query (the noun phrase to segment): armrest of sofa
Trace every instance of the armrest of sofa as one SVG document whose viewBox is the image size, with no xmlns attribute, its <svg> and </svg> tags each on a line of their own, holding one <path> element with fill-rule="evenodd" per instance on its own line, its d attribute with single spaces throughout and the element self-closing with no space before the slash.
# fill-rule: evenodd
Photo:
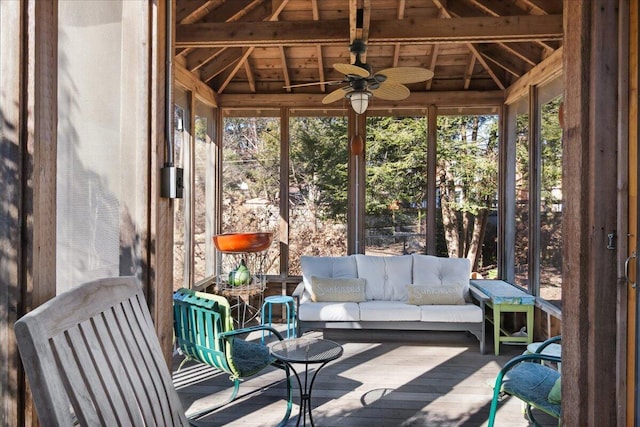
<svg viewBox="0 0 640 427">
<path fill-rule="evenodd" d="M 300 282 L 295 289 L 292 294 L 292 296 L 296 301 L 296 305 L 299 306 L 300 304 L 310 300 L 310 296 L 309 295 L 306 291 L 303 282 Z"/>
</svg>

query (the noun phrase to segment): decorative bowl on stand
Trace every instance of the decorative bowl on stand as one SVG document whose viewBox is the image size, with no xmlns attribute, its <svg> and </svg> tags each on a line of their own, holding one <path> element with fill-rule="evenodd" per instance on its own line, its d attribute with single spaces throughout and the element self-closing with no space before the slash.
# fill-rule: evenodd
<svg viewBox="0 0 640 427">
<path fill-rule="evenodd" d="M 236 232 L 234 233 L 226 233 L 215 235 L 213 239 L 216 248 L 222 252 L 236 253 L 247 252 L 258 252 L 266 250 L 270 246 L 273 239 L 273 232 Z"/>
</svg>

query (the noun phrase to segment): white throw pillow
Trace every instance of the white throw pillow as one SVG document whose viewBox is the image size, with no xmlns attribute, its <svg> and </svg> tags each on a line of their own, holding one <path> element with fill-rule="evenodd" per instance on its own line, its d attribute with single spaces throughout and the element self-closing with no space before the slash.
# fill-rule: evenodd
<svg viewBox="0 0 640 427">
<path fill-rule="evenodd" d="M 463 293 L 463 286 L 459 285 L 443 286 L 437 285 L 433 286 L 423 285 L 412 285 L 407 285 L 408 297 L 408 303 L 414 305 L 458 305 L 465 304 Z"/>
<path fill-rule="evenodd" d="M 311 297 L 313 302 L 361 302 L 365 301 L 365 280 L 360 278 L 344 279 L 327 278 L 311 276 L 311 284 L 312 292 Z"/>
<path fill-rule="evenodd" d="M 459 285 L 463 286 L 463 294 L 466 301 L 471 301 L 469 290 L 469 280 L 471 273 L 471 262 L 466 258 L 448 258 L 417 254 L 413 254 L 413 280 L 406 283 L 411 283 L 415 285 L 438 285 L 442 286 Z"/>
<path fill-rule="evenodd" d="M 301 256 L 301 263 L 304 287 L 307 293 L 311 294 L 311 276 L 331 278 L 358 278 L 355 258 L 352 256 L 327 257 L 321 256 Z"/>
</svg>

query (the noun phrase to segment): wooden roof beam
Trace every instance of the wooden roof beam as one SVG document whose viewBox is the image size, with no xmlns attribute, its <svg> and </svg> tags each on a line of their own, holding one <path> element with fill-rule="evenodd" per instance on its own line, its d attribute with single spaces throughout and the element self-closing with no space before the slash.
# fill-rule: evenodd
<svg viewBox="0 0 640 427">
<path fill-rule="evenodd" d="M 504 91 L 470 91 L 423 92 L 412 92 L 409 97 L 401 101 L 387 101 L 377 98 L 375 104 L 369 107 L 375 109 L 400 108 L 420 108 L 430 105 L 457 107 L 471 107 L 501 105 L 504 101 Z M 274 106 L 283 107 L 292 107 L 315 109 L 327 109 L 321 102 L 325 94 L 297 93 L 291 94 L 218 94 L 218 104 L 220 108 L 237 109 L 274 109 Z"/>
<path fill-rule="evenodd" d="M 369 32 L 369 44 L 410 43 L 443 43 L 448 42 L 467 43 L 514 42 L 537 40 L 561 40 L 563 36 L 563 21 L 561 15 L 542 16 L 474 17 L 469 18 L 429 19 L 414 20 L 414 19 L 374 21 Z M 349 41 L 347 37 L 349 21 L 339 19 L 326 21 L 289 21 L 245 23 L 202 23 L 176 26 L 176 48 L 205 47 L 303 45 L 320 43 L 338 45 L 342 45 Z M 433 0 L 438 4 L 442 4 L 441 0 Z"/>
<path fill-rule="evenodd" d="M 398 0 L 397 14 L 396 16 L 397 20 L 400 20 L 404 19 L 405 4 L 405 0 Z M 396 42 L 394 46 L 393 64 L 393 68 L 398 66 L 401 43 Z"/>
<path fill-rule="evenodd" d="M 349 43 L 351 44 L 356 40 L 361 40 L 366 44 L 368 41 L 370 25 L 371 7 L 371 0 L 349 0 Z M 362 62 L 366 62 L 366 50 L 360 57 Z M 354 54 L 351 54 L 351 63 L 354 63 L 356 59 Z"/>
<path fill-rule="evenodd" d="M 316 49 L 318 68 L 319 82 L 325 82 L 324 65 L 324 60 L 322 48 L 321 44 L 317 44 Z M 314 21 L 319 21 L 320 18 L 319 13 L 318 4 L 318 0 L 311 0 L 312 14 Z M 326 93 L 326 85 L 322 84 L 319 88 L 322 93 Z"/>
</svg>

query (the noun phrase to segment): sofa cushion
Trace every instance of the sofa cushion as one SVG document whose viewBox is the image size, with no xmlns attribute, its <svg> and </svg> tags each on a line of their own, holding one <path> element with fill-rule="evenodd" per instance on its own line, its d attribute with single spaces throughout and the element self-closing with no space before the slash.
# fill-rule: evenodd
<svg viewBox="0 0 640 427">
<path fill-rule="evenodd" d="M 407 285 L 408 295 L 408 303 L 415 305 L 424 305 L 445 304 L 452 305 L 465 304 L 465 300 L 463 294 L 463 285 L 457 285 L 443 286 L 413 285 Z"/>
<path fill-rule="evenodd" d="M 360 278 L 342 279 L 330 278 L 311 276 L 311 283 L 312 293 L 311 297 L 313 302 L 360 302 L 365 301 L 365 280 Z"/>
<path fill-rule="evenodd" d="M 359 303 L 360 311 L 360 321 L 420 321 L 421 317 L 420 308 L 417 306 L 409 305 L 404 302 L 398 301 L 377 301 L 376 300 Z"/>
<path fill-rule="evenodd" d="M 386 257 L 357 254 L 355 258 L 357 265 L 358 277 L 366 279 L 366 286 L 365 291 L 367 300 L 408 301 L 408 296 L 406 285 L 412 283 L 412 266 L 413 260 L 411 255 Z"/>
<path fill-rule="evenodd" d="M 437 286 L 462 285 L 463 289 L 463 294 L 466 301 L 471 301 L 469 290 L 469 280 L 471 272 L 471 264 L 469 260 L 465 258 L 446 258 L 427 255 L 413 254 L 413 280 L 412 284 L 419 285 Z"/>
<path fill-rule="evenodd" d="M 312 302 L 309 302 L 299 305 L 298 319 L 301 321 L 360 321 L 360 312 L 358 303 L 350 302 L 320 302 L 316 303 Z"/>
<path fill-rule="evenodd" d="M 426 322 L 445 322 L 456 323 L 467 322 L 478 323 L 483 321 L 483 313 L 480 307 L 470 303 L 462 305 L 425 305 L 419 306 L 421 313 L 421 321 Z"/>
<path fill-rule="evenodd" d="M 304 287 L 308 294 L 312 295 L 311 282 L 311 276 L 330 278 L 357 278 L 357 270 L 355 258 L 351 256 L 325 257 L 317 256 L 301 256 L 301 263 Z"/>
</svg>

